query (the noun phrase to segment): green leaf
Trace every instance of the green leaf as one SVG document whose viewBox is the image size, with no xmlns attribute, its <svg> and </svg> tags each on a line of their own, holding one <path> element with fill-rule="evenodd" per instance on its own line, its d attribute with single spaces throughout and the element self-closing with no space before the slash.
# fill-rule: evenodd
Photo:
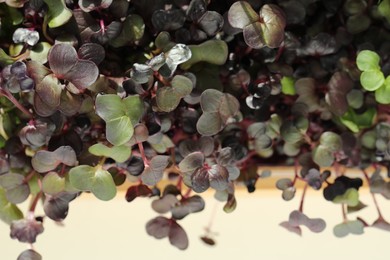
<svg viewBox="0 0 390 260">
<path fill-rule="evenodd" d="M 38 42 L 31 51 L 30 56 L 31 60 L 44 64 L 48 61 L 48 53 L 51 47 L 51 46 L 49 43 L 45 42 Z"/>
<path fill-rule="evenodd" d="M 49 172 L 43 177 L 42 182 L 42 191 L 48 194 L 53 195 L 54 195 L 62 191 L 64 191 L 65 187 L 65 178 L 62 177 L 57 174 L 59 173 L 53 172 Z"/>
<path fill-rule="evenodd" d="M 177 75 L 172 79 L 171 84 L 172 88 L 173 88 L 178 95 L 178 96 L 183 97 L 190 94 L 191 93 L 193 88 L 193 84 L 191 80 L 187 77 L 181 75 Z"/>
<path fill-rule="evenodd" d="M 390 104 L 390 76 L 388 76 L 385 81 L 383 85 L 375 91 L 375 98 L 378 103 L 383 104 Z"/>
<path fill-rule="evenodd" d="M 92 154 L 99 156 L 109 157 L 113 159 L 117 162 L 121 163 L 125 161 L 130 157 L 131 153 L 131 148 L 123 145 L 119 146 L 108 147 L 101 143 L 96 144 L 89 147 L 88 151 Z"/>
<path fill-rule="evenodd" d="M 386 19 L 389 24 L 390 22 L 390 0 L 382 0 L 378 6 L 378 10 L 381 15 Z"/>
<path fill-rule="evenodd" d="M 166 135 L 163 135 L 163 136 L 160 142 L 155 144 L 150 143 L 150 144 L 154 150 L 158 153 L 165 153 L 170 148 L 174 148 L 175 146 L 171 139 Z"/>
<path fill-rule="evenodd" d="M 363 147 L 370 149 L 375 149 L 376 146 L 377 134 L 375 130 L 372 130 L 365 132 L 361 138 L 361 142 Z"/>
<path fill-rule="evenodd" d="M 2 67 L 6 67 L 4 66 L 10 65 L 14 63 L 14 59 L 7 54 L 6 54 L 4 50 L 0 48 L 0 66 Z"/>
<path fill-rule="evenodd" d="M 124 144 L 130 140 L 134 132 L 134 128 L 129 117 L 125 116 L 120 117 L 106 122 L 106 136 L 108 141 L 112 144 L 116 146 L 119 146 Z"/>
<path fill-rule="evenodd" d="M 179 66 L 184 70 L 187 70 L 195 64 L 199 62 L 205 62 L 217 65 L 225 64 L 228 56 L 228 47 L 225 41 L 219 40 L 210 40 L 198 45 L 189 45 L 192 55 L 190 59 L 184 63 Z"/>
<path fill-rule="evenodd" d="M 341 137 L 337 134 L 329 131 L 322 133 L 320 139 L 320 144 L 324 146 L 330 150 L 331 152 L 335 152 L 340 150 L 342 147 L 342 141 Z"/>
<path fill-rule="evenodd" d="M 18 220 L 23 218 L 23 214 L 21 210 L 14 204 L 10 203 L 7 199 L 6 194 L 4 189 L 0 188 L 0 219 L 6 223 L 10 225 L 13 221 Z"/>
<path fill-rule="evenodd" d="M 48 26 L 51 28 L 55 28 L 63 25 L 69 21 L 72 16 L 72 12 L 67 8 L 65 4 L 65 0 L 44 0 L 44 1 L 48 6 L 48 11 L 45 18 L 46 18 L 48 22 Z"/>
<path fill-rule="evenodd" d="M 156 97 L 156 101 L 157 105 L 161 110 L 165 112 L 169 112 L 173 111 L 177 107 L 180 102 L 181 98 L 180 97 L 175 91 L 172 87 L 162 87 L 157 90 Z"/>
<path fill-rule="evenodd" d="M 126 45 L 132 44 L 136 41 L 140 40 L 144 34 L 145 26 L 144 22 L 141 16 L 134 14 L 130 14 L 130 15 L 126 17 L 125 21 L 121 24 L 123 24 L 122 30 L 118 37 L 111 41 L 111 45 L 116 48 L 125 46 Z"/>
<path fill-rule="evenodd" d="M 221 119 L 217 111 L 212 113 L 203 113 L 199 119 L 198 119 L 196 127 L 197 127 L 198 132 L 202 135 L 207 136 L 211 136 L 216 134 L 222 130 L 224 126 L 224 124 Z"/>
<path fill-rule="evenodd" d="M 134 132 L 133 124 L 137 124 L 144 112 L 143 103 L 139 96 L 135 95 L 134 96 L 130 96 L 122 100 L 118 95 L 112 94 L 108 94 L 106 95 L 98 95 L 96 99 L 95 106 L 96 112 L 102 119 L 106 121 L 106 130 L 107 140 L 111 143 L 116 146 L 122 145 L 130 140 Z"/>
<path fill-rule="evenodd" d="M 72 186 L 82 191 L 91 191 L 98 199 L 106 201 L 113 199 L 116 195 L 117 190 L 113 179 L 111 174 L 107 171 L 102 169 L 101 166 L 93 167 L 86 165 L 81 165 L 71 169 L 69 173 L 69 179 Z"/>
<path fill-rule="evenodd" d="M 9 202 L 17 204 L 22 202 L 26 200 L 30 194 L 30 190 L 28 185 L 29 184 L 25 183 L 25 179 L 23 175 L 15 173 L 7 173 L 0 176 L 0 186 L 4 188 L 6 197 Z"/>
<path fill-rule="evenodd" d="M 364 225 L 361 221 L 357 220 L 353 221 L 347 221 L 337 225 L 334 227 L 333 232 L 336 237 L 344 237 L 348 235 L 349 234 L 355 234 L 359 235 L 364 233 Z"/>
<path fill-rule="evenodd" d="M 133 95 L 125 98 L 122 101 L 124 105 L 124 111 L 127 116 L 131 119 L 131 124 L 136 125 L 140 120 L 143 115 L 144 111 L 144 104 L 142 99 L 137 95 Z"/>
<path fill-rule="evenodd" d="M 322 167 L 328 167 L 332 165 L 334 161 L 334 156 L 332 152 L 326 147 L 322 145 L 320 145 L 314 149 L 312 153 L 313 161 Z"/>
<path fill-rule="evenodd" d="M 375 108 L 373 107 L 369 107 L 365 112 L 361 114 L 357 114 L 354 110 L 350 109 L 342 116 L 339 118 L 341 122 L 353 132 L 357 133 L 358 132 L 362 129 L 371 127 L 376 117 L 377 112 Z"/>
<path fill-rule="evenodd" d="M 349 188 L 343 195 L 339 195 L 337 196 L 333 199 L 333 203 L 342 204 L 346 204 L 351 207 L 354 207 L 358 205 L 359 203 L 359 194 L 357 190 L 353 188 Z"/>
<path fill-rule="evenodd" d="M 295 95 L 296 93 L 295 86 L 295 82 L 294 78 L 285 76 L 281 79 L 282 91 L 282 93 L 286 95 Z"/>
<path fill-rule="evenodd" d="M 363 87 L 365 89 L 369 91 L 374 91 L 381 87 L 385 81 L 384 75 L 383 75 L 382 71 L 378 70 L 372 70 L 368 71 L 363 71 L 360 77 L 361 84 Z"/>
<path fill-rule="evenodd" d="M 114 94 L 108 94 L 104 95 L 98 95 L 96 98 L 95 104 L 96 108 L 96 112 L 102 119 L 106 121 L 118 118 L 124 115 L 124 106 L 121 99 L 118 95 Z"/>
</svg>

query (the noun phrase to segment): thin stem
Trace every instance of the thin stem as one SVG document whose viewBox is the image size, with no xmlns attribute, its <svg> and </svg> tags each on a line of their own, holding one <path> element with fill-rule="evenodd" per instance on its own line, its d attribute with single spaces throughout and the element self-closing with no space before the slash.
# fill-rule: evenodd
<svg viewBox="0 0 390 260">
<path fill-rule="evenodd" d="M 145 166 L 149 165 L 149 162 L 147 158 L 146 157 L 144 148 L 142 142 L 139 142 L 138 145 L 139 150 Z"/>
<path fill-rule="evenodd" d="M 298 176 L 298 171 L 299 163 L 297 158 L 295 158 L 294 163 L 294 178 L 292 182 L 292 186 L 294 186 L 297 180 L 300 179 L 299 174 Z"/>
<path fill-rule="evenodd" d="M 346 222 L 348 220 L 346 211 L 345 206 L 345 205 L 343 202 L 341 205 L 342 209 L 343 221 Z"/>
<path fill-rule="evenodd" d="M 209 222 L 207 226 L 206 225 L 205 230 L 208 236 L 211 232 L 211 229 L 213 224 L 216 217 L 218 202 L 215 202 L 214 207 L 213 207 Z"/>
<path fill-rule="evenodd" d="M 0 113 L 0 136 L 1 136 L 6 140 L 10 139 L 9 138 L 9 137 L 5 131 L 4 127 L 3 126 L 3 117 Z"/>
<path fill-rule="evenodd" d="M 183 198 L 188 198 L 190 195 L 192 191 L 191 187 L 190 189 L 189 187 L 186 192 L 183 196 Z"/>
<path fill-rule="evenodd" d="M 49 42 L 49 43 L 53 44 L 54 42 L 54 41 L 48 34 L 47 29 L 48 25 L 47 16 L 45 16 L 42 27 L 42 32 L 44 36 Z"/>
<path fill-rule="evenodd" d="M 100 159 L 98 164 L 99 166 L 103 166 L 106 160 L 106 157 L 102 156 L 104 157 L 100 157 L 102 158 Z"/>
<path fill-rule="evenodd" d="M 35 171 L 33 170 L 25 177 L 24 182 L 25 183 L 27 184 L 33 177 L 35 175 Z"/>
<path fill-rule="evenodd" d="M 29 213 L 33 215 L 33 214 L 35 211 L 36 206 L 39 200 L 42 195 L 42 191 L 40 192 L 33 198 L 29 208 Z"/>
<path fill-rule="evenodd" d="M 183 180 L 183 177 L 180 175 L 176 186 L 178 190 L 180 190 L 181 192 Z"/>
<path fill-rule="evenodd" d="M 375 194 L 370 191 L 370 193 L 373 199 L 375 207 L 376 207 L 379 217 L 379 218 L 383 218 L 383 216 L 379 207 L 379 205 L 376 198 Z M 363 173 L 367 181 L 369 186 L 370 186 L 370 180 L 368 175 L 366 171 L 364 170 L 362 170 Z"/>
<path fill-rule="evenodd" d="M 300 202 L 299 210 L 302 214 L 303 212 L 303 208 L 304 200 L 306 195 L 307 187 L 308 189 L 308 184 L 306 183 L 303 189 L 303 191 Z"/>
<path fill-rule="evenodd" d="M 22 112 L 31 119 L 33 119 L 33 115 L 22 105 L 19 102 L 7 89 L 1 89 L 0 92 L 0 96 L 4 96 L 5 97 L 11 102 Z"/>
</svg>

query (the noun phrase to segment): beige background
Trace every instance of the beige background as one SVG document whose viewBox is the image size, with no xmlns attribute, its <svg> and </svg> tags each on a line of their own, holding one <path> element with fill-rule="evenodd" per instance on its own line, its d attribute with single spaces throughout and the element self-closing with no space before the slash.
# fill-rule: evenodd
<svg viewBox="0 0 390 260">
<path fill-rule="evenodd" d="M 47 218 L 45 222 L 45 232 L 38 237 L 35 247 L 46 260 L 92 259 L 97 260 L 109 259 L 120 260 L 141 258 L 146 259 L 236 259 L 243 258 L 247 260 L 258 259 L 298 259 L 302 260 L 309 259 L 324 260 L 345 258 L 357 260 L 364 259 L 381 260 L 390 259 L 390 233 L 368 227 L 363 236 L 350 235 L 342 239 L 335 238 L 332 233 L 332 227 L 342 221 L 341 207 L 323 200 L 321 192 L 309 190 L 304 211 L 310 217 L 323 217 L 327 223 L 327 227 L 323 233 L 317 234 L 311 233 L 304 226 L 302 238 L 278 226 L 281 221 L 287 220 L 289 213 L 298 207 L 301 190 L 297 192 L 297 197 L 289 202 L 282 201 L 280 192 L 275 190 L 261 189 L 252 194 L 248 194 L 243 190 L 237 191 L 238 206 L 235 212 L 227 214 L 222 211 L 223 204 L 217 203 L 210 193 L 205 194 L 206 208 L 203 212 L 190 215 L 180 222 L 187 232 L 190 239 L 190 247 L 185 251 L 181 251 L 169 245 L 168 239 L 156 240 L 145 233 L 145 222 L 158 215 L 150 209 L 150 199 L 140 198 L 131 203 L 126 203 L 123 191 L 112 202 L 100 202 L 87 193 L 72 203 L 68 217 L 65 221 L 65 228 L 57 225 Z M 0 222 L 0 260 L 15 259 L 20 252 L 26 249 L 26 245 L 10 239 L 8 226 Z M 214 231 L 219 233 L 216 247 L 206 246 L 199 238 L 203 233 L 203 229 L 209 221 L 214 206 L 218 209 L 213 227 Z M 354 220 L 358 214 L 371 224 L 377 217 L 369 192 L 365 189 L 361 193 L 361 200 L 370 206 L 358 213 L 349 216 Z M 383 212 L 386 218 L 390 221 L 390 203 L 382 198 L 378 197 Z"/>
</svg>

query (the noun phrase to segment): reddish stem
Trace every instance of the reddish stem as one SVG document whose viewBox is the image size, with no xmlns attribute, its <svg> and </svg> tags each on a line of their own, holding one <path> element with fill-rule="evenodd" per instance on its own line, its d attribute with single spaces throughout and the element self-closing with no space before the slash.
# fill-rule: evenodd
<svg viewBox="0 0 390 260">
<path fill-rule="evenodd" d="M 303 192 L 301 198 L 299 209 L 300 212 L 303 213 L 303 208 L 304 200 L 306 195 L 307 187 L 308 189 L 308 184 L 306 183 L 303 189 Z"/>
<path fill-rule="evenodd" d="M 19 102 L 7 89 L 0 89 L 0 97 L 1 95 L 5 97 L 11 102 L 22 112 L 31 119 L 33 119 L 33 115 L 22 105 Z"/>
<path fill-rule="evenodd" d="M 370 191 L 370 193 L 372 197 L 376 208 L 379 216 L 379 218 L 382 218 L 383 220 L 383 216 L 380 210 L 379 205 L 375 196 L 375 194 Z M 363 173 L 367 181 L 369 186 L 370 186 L 370 180 L 368 175 L 366 171 L 364 170 L 362 170 Z"/>
<path fill-rule="evenodd" d="M 143 161 L 145 166 L 148 166 L 149 165 L 149 161 L 146 157 L 144 149 L 142 142 L 140 142 L 139 144 L 138 142 L 138 147 Z"/>
<path fill-rule="evenodd" d="M 299 179 L 298 172 L 299 163 L 297 158 L 295 158 L 294 163 L 294 178 L 292 182 L 292 186 L 294 186 L 296 182 L 297 179 Z"/>
<path fill-rule="evenodd" d="M 35 211 L 36 206 L 39 200 L 42 195 L 42 191 L 38 193 L 33 199 L 30 205 L 29 209 L 29 213 L 33 215 L 33 214 Z"/>
<path fill-rule="evenodd" d="M 206 225 L 205 230 L 208 236 L 211 232 L 211 229 L 213 224 L 216 217 L 217 209 L 217 204 L 218 206 L 217 202 L 216 202 L 213 207 L 209 222 L 207 226 Z"/>
<path fill-rule="evenodd" d="M 105 26 L 104 21 L 102 18 L 100 21 L 100 26 L 102 34 L 104 34 L 106 30 Z"/>
</svg>

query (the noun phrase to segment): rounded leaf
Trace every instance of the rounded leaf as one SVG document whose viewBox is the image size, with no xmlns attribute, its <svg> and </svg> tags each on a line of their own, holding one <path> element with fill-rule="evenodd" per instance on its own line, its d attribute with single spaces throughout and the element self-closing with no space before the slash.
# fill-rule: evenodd
<svg viewBox="0 0 390 260">
<path fill-rule="evenodd" d="M 55 172 L 50 172 L 46 174 L 42 180 L 42 191 L 48 194 L 53 195 L 58 193 L 64 190 L 65 188 L 65 178 L 64 178 L 60 176 Z"/>
<path fill-rule="evenodd" d="M 363 87 L 365 89 L 369 91 L 374 91 L 378 89 L 384 84 L 385 80 L 383 73 L 379 70 L 368 70 L 370 71 L 365 71 L 361 73 L 360 80 L 361 84 Z"/>
<path fill-rule="evenodd" d="M 356 60 L 357 67 L 362 71 L 377 70 L 381 69 L 380 68 L 379 63 L 380 62 L 380 58 L 378 54 L 376 52 L 368 50 L 364 50 L 360 52 L 359 53 Z"/>
<path fill-rule="evenodd" d="M 259 18 L 258 14 L 254 11 L 252 7 L 248 2 L 244 1 L 238 1 L 234 3 L 233 3 L 230 8 L 228 12 L 228 20 L 231 26 L 237 28 L 243 29 L 246 26 L 257 21 Z"/>
</svg>

